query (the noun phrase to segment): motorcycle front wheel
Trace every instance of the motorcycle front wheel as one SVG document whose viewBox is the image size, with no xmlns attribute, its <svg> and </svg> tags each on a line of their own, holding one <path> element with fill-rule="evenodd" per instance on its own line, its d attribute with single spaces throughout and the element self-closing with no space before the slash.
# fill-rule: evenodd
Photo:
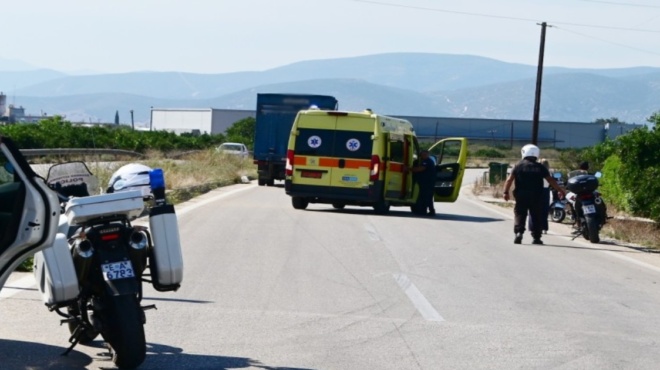
<svg viewBox="0 0 660 370">
<path fill-rule="evenodd" d="M 90 324 L 89 328 L 84 331 L 79 338 L 79 343 L 85 345 L 90 344 L 97 337 L 99 333 L 93 329 L 93 325 Z M 68 307 L 68 313 L 72 316 L 81 317 L 77 305 L 72 305 Z M 69 321 L 68 326 L 69 332 L 73 335 L 79 324 L 76 322 Z"/>
<path fill-rule="evenodd" d="M 566 213 L 564 209 L 558 208 L 551 208 L 550 213 L 551 219 L 553 222 L 560 223 L 565 219 Z"/>
<path fill-rule="evenodd" d="M 112 350 L 112 361 L 119 369 L 133 369 L 139 366 L 144 360 L 146 356 L 146 344 L 144 330 L 144 314 L 136 296 L 130 295 L 122 295 L 120 296 L 109 296 L 104 299 L 104 315 L 102 335 Z"/>
</svg>

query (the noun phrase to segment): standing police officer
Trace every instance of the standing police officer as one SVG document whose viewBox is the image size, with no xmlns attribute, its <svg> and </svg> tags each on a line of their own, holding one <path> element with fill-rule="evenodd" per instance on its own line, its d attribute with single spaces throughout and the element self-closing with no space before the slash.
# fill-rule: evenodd
<svg viewBox="0 0 660 370">
<path fill-rule="evenodd" d="M 411 168 L 414 180 L 419 184 L 419 193 L 415 207 L 420 214 L 427 214 L 428 209 L 428 216 L 435 216 L 434 201 L 434 195 L 433 195 L 435 183 L 436 173 L 435 163 L 429 154 L 429 150 L 422 150 L 420 153 L 419 161 L 415 166 Z"/>
<path fill-rule="evenodd" d="M 543 244 L 541 239 L 542 231 L 542 225 L 541 221 L 542 217 L 547 217 L 547 214 L 543 214 L 543 179 L 547 180 L 549 184 L 559 192 L 565 196 L 565 190 L 561 188 L 550 174 L 548 169 L 537 161 L 540 154 L 540 150 L 536 145 L 528 144 L 523 147 L 521 151 L 522 160 L 515 166 L 506 180 L 504 187 L 504 198 L 507 202 L 510 198 L 509 194 L 511 186 L 515 183 L 514 196 L 516 202 L 514 208 L 515 221 L 514 222 L 515 244 L 520 244 L 525 230 L 525 223 L 528 212 L 532 220 L 532 228 L 533 244 Z"/>
</svg>

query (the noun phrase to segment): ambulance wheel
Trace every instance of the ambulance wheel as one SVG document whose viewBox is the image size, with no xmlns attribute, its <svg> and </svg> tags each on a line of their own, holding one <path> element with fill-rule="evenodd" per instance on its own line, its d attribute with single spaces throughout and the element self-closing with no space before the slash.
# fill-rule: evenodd
<svg viewBox="0 0 660 370">
<path fill-rule="evenodd" d="M 373 205 L 374 210 L 376 214 L 385 214 L 389 212 L 390 206 L 388 202 L 384 201 L 380 201 Z"/>
<path fill-rule="evenodd" d="M 299 209 L 303 210 L 306 209 L 309 203 L 307 199 L 300 197 L 292 197 L 292 204 L 294 209 Z"/>
<path fill-rule="evenodd" d="M 343 209 L 345 208 L 345 204 L 341 203 L 333 203 L 332 205 L 334 209 Z"/>
</svg>

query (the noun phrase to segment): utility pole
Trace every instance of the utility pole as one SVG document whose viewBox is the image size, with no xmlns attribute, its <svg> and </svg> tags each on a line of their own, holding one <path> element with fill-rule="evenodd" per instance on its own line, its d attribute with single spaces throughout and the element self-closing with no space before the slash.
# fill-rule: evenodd
<svg viewBox="0 0 660 370">
<path fill-rule="evenodd" d="M 135 111 L 131 110 L 130 109 L 131 121 L 132 130 L 135 130 L 134 125 L 134 112 Z"/>
<path fill-rule="evenodd" d="M 543 69 L 545 42 L 546 27 L 548 27 L 546 21 L 540 24 L 542 28 L 541 32 L 541 36 L 539 56 L 536 85 L 535 100 L 534 110 L 533 115 L 533 125 L 532 140 L 532 144 L 537 145 L 538 141 L 538 134 L 539 118 L 540 108 L 541 92 Z"/>
</svg>

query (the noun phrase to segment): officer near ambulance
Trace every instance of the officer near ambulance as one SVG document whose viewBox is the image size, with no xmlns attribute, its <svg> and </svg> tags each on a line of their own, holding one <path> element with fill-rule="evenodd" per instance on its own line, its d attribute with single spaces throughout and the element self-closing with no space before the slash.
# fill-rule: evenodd
<svg viewBox="0 0 660 370">
<path fill-rule="evenodd" d="M 516 164 L 505 182 L 503 196 L 507 202 L 510 198 L 510 190 L 512 185 L 515 184 L 514 193 L 515 200 L 514 213 L 514 231 L 515 235 L 514 244 L 520 244 L 525 230 L 525 223 L 528 212 L 532 220 L 533 230 L 530 230 L 532 234 L 533 240 L 532 244 L 543 244 L 541 239 L 542 231 L 542 217 L 549 216 L 543 212 L 543 200 L 544 178 L 554 188 L 560 193 L 565 196 L 565 190 L 561 188 L 550 174 L 548 169 L 539 162 L 540 150 L 536 145 L 528 144 L 522 147 L 521 154 L 522 160 Z"/>
<path fill-rule="evenodd" d="M 419 161 L 409 170 L 413 173 L 413 177 L 419 186 L 419 193 L 416 205 L 415 206 L 417 213 L 424 215 L 435 216 L 434 201 L 434 197 L 433 193 L 434 189 L 436 172 L 435 163 L 431 157 L 428 150 L 421 150 Z"/>
</svg>

